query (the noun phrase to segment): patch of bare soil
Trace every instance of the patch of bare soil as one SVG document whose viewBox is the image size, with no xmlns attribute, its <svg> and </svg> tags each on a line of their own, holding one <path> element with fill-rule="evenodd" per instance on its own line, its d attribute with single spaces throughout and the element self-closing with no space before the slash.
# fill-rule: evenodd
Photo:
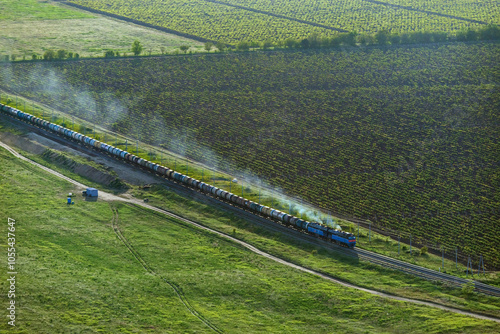
<svg viewBox="0 0 500 334">
<path fill-rule="evenodd" d="M 114 186 L 120 186 L 123 181 L 135 185 L 142 185 L 155 183 L 159 182 L 153 175 L 149 175 L 113 158 L 100 155 L 95 155 L 66 146 L 47 138 L 31 132 L 25 136 L 21 136 L 8 133 L 0 133 L 1 140 L 7 144 L 16 147 L 33 154 L 39 155 L 45 159 L 68 169 L 77 174 L 97 183 Z M 78 156 L 102 166 L 106 171 L 101 170 L 83 163 L 77 162 L 67 156 L 67 154 Z"/>
</svg>

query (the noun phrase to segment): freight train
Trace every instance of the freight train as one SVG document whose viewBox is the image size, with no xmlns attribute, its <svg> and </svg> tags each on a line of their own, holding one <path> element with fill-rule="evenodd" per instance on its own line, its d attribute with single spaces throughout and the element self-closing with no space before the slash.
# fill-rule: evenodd
<svg viewBox="0 0 500 334">
<path fill-rule="evenodd" d="M 330 228 L 318 222 L 309 222 L 289 214 L 280 211 L 267 206 L 264 206 L 211 185 L 139 157 L 128 152 L 99 141 L 92 138 L 24 112 L 6 105 L 0 104 L 0 110 L 13 117 L 35 125 L 41 128 L 58 134 L 69 140 L 77 141 L 100 151 L 122 159 L 134 164 L 150 170 L 159 175 L 182 184 L 188 187 L 221 200 L 227 202 L 256 214 L 315 236 L 338 244 L 345 247 L 354 248 L 356 244 L 356 239 L 354 235 L 340 230 Z"/>
</svg>

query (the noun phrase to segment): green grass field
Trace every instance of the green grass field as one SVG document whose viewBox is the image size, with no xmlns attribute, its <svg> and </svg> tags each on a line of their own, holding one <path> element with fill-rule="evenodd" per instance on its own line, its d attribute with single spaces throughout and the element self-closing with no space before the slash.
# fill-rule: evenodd
<svg viewBox="0 0 500 334">
<path fill-rule="evenodd" d="M 205 203 L 183 197 L 158 187 L 148 190 L 136 188 L 131 192 L 138 198 L 149 198 L 151 204 L 164 208 L 251 243 L 263 250 L 290 261 L 331 275 L 354 284 L 397 295 L 429 301 L 462 309 L 496 316 L 500 315 L 500 299 L 477 294 L 465 295 L 458 289 L 448 287 L 360 262 L 334 251 L 326 251 L 321 248 L 295 241 L 283 235 L 274 233 L 270 234 L 264 230 Z M 164 239 L 164 235 L 149 229 L 150 225 L 157 221 L 157 216 L 148 214 L 143 210 L 119 205 L 119 226 L 127 226 L 131 228 L 122 229 L 123 233 L 145 259 L 147 254 L 139 249 L 144 246 L 158 264 L 148 261 L 154 269 L 165 265 L 162 260 L 171 256 L 154 257 L 161 252 L 172 252 L 166 245 L 176 244 L 185 254 L 186 240 L 176 234 L 173 241 Z M 88 180 L 70 172 L 50 161 L 46 161 L 41 157 L 27 154 L 33 159 L 82 182 L 103 189 L 102 185 L 87 182 Z M 111 213 L 98 210 L 99 222 L 109 220 L 103 223 L 110 228 Z M 66 206 L 57 207 L 55 198 L 52 202 L 58 213 L 46 209 L 46 213 L 57 219 Z M 185 231 L 190 231 L 195 234 L 193 244 L 202 245 L 200 234 L 188 227 Z M 56 202 L 65 203 L 65 193 L 68 189 L 60 192 Z M 6 210 L 14 209 L 17 197 L 13 196 Z M 3 123 L 1 131 L 20 132 Z M 238 266 L 245 266 L 244 261 L 257 261 L 251 253 Z M 421 256 L 429 262 L 439 261 L 439 257 Z M 73 208 L 87 207 L 88 203 L 80 201 Z M 171 226 L 163 226 L 160 219 L 157 224 L 164 231 Z M 129 237 L 130 230 L 135 230 L 137 239 Z M 225 243 L 216 238 L 209 241 L 213 244 Z M 32 183 L 31 187 L 36 189 L 45 187 Z M 12 191 L 18 192 L 22 199 L 24 193 L 16 188 Z M 63 216 L 65 224 L 74 219 Z M 197 252 L 213 254 L 195 247 Z M 204 259 L 204 265 L 208 265 L 211 260 Z M 156 243 L 151 240 L 161 238 L 161 242 Z M 10 168 L 11 164 L 6 162 L 5 168 Z M 132 240 L 142 240 L 138 245 Z M 10 177 L 19 178 L 16 173 Z M 204 267 L 200 263 L 194 267 Z M 28 179 L 33 173 L 25 175 Z M 228 253 L 225 247 L 223 254 Z M 47 200 L 43 196 L 40 201 Z M 374 239 L 381 237 L 373 235 Z M 11 182 L 7 178 L 4 182 Z M 179 271 L 180 263 L 176 267 Z M 260 276 L 265 275 L 259 271 Z M 284 276 L 282 272 L 278 276 Z"/>
<path fill-rule="evenodd" d="M 388 301 L 362 293 L 339 287 L 275 264 L 212 235 L 197 231 L 171 219 L 167 219 L 125 205 L 101 202 L 85 202 L 76 197 L 74 207 L 65 205 L 65 194 L 74 187 L 13 158 L 2 148 L 0 155 L 2 173 L 1 186 L 1 219 L 7 221 L 7 216 L 16 219 L 17 285 L 17 332 L 47 333 L 93 331 L 118 332 L 209 332 L 208 328 L 188 312 L 165 281 L 176 285 L 195 310 L 225 332 L 322 332 L 337 331 L 399 332 L 405 328 L 417 332 L 461 330 L 479 333 L 496 331 L 497 325 L 432 309 Z M 114 206 L 119 214 L 116 222 L 127 241 L 154 271 L 156 275 L 146 272 L 115 234 L 112 227 Z M 5 278 L 0 285 L 3 292 L 7 287 Z M 6 235 L 7 224 L 2 224 L 1 232 Z M 6 295 L 2 294 L 2 304 L 8 303 Z M 7 329 L 5 320 L 0 328 Z M 0 262 L 6 268 L 5 257 Z"/>
<path fill-rule="evenodd" d="M 91 14 L 64 7 L 54 5 L 54 2 L 50 1 L 30 0 L 0 0 L 0 21 L 26 21 L 49 20 L 94 18 L 96 16 Z M 24 24 L 28 25 L 33 22 L 27 22 Z"/>
<path fill-rule="evenodd" d="M 49 49 L 56 51 L 62 49 L 78 54 L 82 57 L 103 57 L 106 51 L 110 50 L 124 54 L 132 54 L 131 45 L 134 40 L 139 40 L 144 48 L 144 54 L 152 53 L 157 54 L 179 51 L 181 45 L 190 46 L 193 51 L 203 51 L 203 44 L 193 40 L 128 23 L 96 15 L 48 1 L 44 2 L 32 0 L 0 0 L 0 22 L 2 26 L 2 34 L 0 34 L 0 57 L 14 55 L 17 60 L 26 59 L 31 59 L 34 54 L 40 57 Z"/>
</svg>

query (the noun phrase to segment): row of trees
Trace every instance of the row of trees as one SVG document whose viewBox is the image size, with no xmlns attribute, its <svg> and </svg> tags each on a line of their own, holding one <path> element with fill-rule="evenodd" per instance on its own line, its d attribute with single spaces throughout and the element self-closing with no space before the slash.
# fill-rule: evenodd
<svg viewBox="0 0 500 334">
<path fill-rule="evenodd" d="M 50 50 L 45 51 L 43 55 L 40 59 L 49 60 L 55 60 L 70 59 L 74 58 L 77 59 L 80 57 L 78 53 L 69 52 L 63 49 L 58 50 L 56 51 L 52 50 L 48 49 Z M 34 60 L 39 59 L 37 55 L 33 53 L 32 58 Z"/>
<path fill-rule="evenodd" d="M 454 34 L 443 32 L 418 32 L 398 34 L 382 30 L 374 34 L 359 34 L 355 32 L 341 33 L 332 37 L 324 37 L 314 33 L 307 38 L 299 39 L 289 38 L 285 40 L 276 42 L 269 40 L 261 42 L 255 42 L 241 41 L 236 46 L 237 51 L 246 51 L 252 48 L 268 49 L 272 47 L 277 48 L 289 48 L 287 49 L 300 48 L 306 49 L 313 48 L 321 48 L 336 47 L 342 45 L 354 46 L 360 45 L 417 44 L 453 41 L 500 40 L 500 27 L 493 25 L 488 25 L 483 28 L 477 29 L 470 28 L 461 30 Z"/>
<path fill-rule="evenodd" d="M 355 32 L 345 33 L 341 33 L 332 37 L 327 37 L 316 34 L 312 34 L 308 38 L 298 39 L 289 38 L 282 41 L 274 42 L 271 40 L 266 40 L 262 42 L 248 41 L 240 41 L 236 46 L 236 51 L 247 51 L 251 49 L 261 49 L 266 50 L 271 48 L 298 49 L 309 49 L 337 47 L 343 45 L 349 46 L 368 45 L 376 45 L 419 44 L 455 41 L 500 40 L 500 27 L 492 24 L 480 29 L 463 29 L 454 34 L 442 32 L 419 32 L 398 34 L 389 32 L 385 30 L 380 31 L 374 34 L 359 34 Z M 48 49 L 41 57 L 35 54 L 31 55 L 33 60 L 41 59 L 46 60 L 78 59 L 80 54 L 69 52 L 63 49 L 55 51 Z M 209 52 L 215 49 L 221 53 L 229 49 L 223 42 L 206 42 L 204 46 L 205 50 Z M 143 52 L 144 48 L 138 39 L 132 42 L 131 51 L 135 56 L 139 56 Z M 108 50 L 104 52 L 104 57 L 120 57 L 119 51 Z M 186 54 L 190 47 L 182 44 L 179 49 Z M 9 61 L 9 55 L 4 55 L 4 61 Z M 15 61 L 17 56 L 11 55 L 10 60 Z M 165 55 L 165 48 L 161 47 L 161 53 Z M 127 55 L 124 51 L 123 55 Z M 151 56 L 151 49 L 149 53 Z"/>
</svg>

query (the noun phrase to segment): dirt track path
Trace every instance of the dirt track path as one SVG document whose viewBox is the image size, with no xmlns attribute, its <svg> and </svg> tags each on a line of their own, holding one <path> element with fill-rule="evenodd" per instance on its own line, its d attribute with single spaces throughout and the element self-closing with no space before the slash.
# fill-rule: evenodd
<svg viewBox="0 0 500 334">
<path fill-rule="evenodd" d="M 129 197 L 121 197 L 101 191 L 99 191 L 99 198 L 108 201 L 119 201 L 128 203 L 143 207 L 184 222 L 203 230 L 204 230 L 241 245 L 255 253 L 287 266 L 322 278 L 329 281 L 346 287 L 355 289 L 385 298 L 432 307 L 451 312 L 468 316 L 474 317 L 479 319 L 488 320 L 500 323 L 500 319 L 494 317 L 482 315 L 445 306 L 436 304 L 429 302 L 396 296 L 373 290 L 361 287 L 345 282 L 315 271 L 295 264 L 279 258 L 260 250 L 252 245 L 218 231 L 209 228 L 189 220 L 176 215 L 172 213 L 149 205 L 140 200 Z M 0 141 L 0 146 L 2 147 L 18 158 L 36 166 L 75 185 L 82 190 L 88 187 L 49 168 L 35 162 L 23 156 L 7 145 Z"/>
</svg>

